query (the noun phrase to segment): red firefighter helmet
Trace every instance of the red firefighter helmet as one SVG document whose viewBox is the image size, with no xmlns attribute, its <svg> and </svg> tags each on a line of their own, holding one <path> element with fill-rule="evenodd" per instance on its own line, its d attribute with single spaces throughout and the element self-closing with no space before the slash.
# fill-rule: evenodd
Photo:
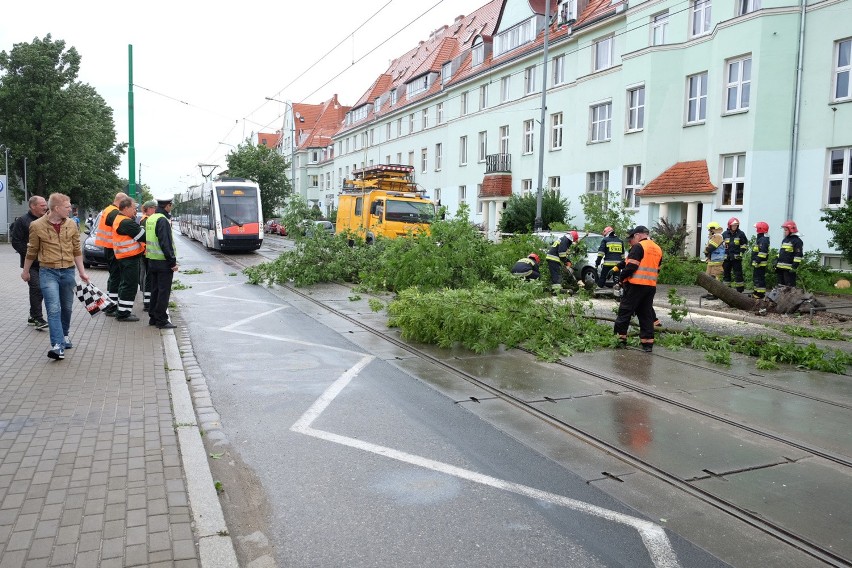
<svg viewBox="0 0 852 568">
<path fill-rule="evenodd" d="M 579 235 L 577 231 L 575 230 L 571 230 L 569 236 L 571 238 L 573 243 L 577 243 L 579 240 Z"/>
<path fill-rule="evenodd" d="M 760 221 L 762 222 L 757 222 L 754 226 L 757 232 L 760 233 L 768 233 L 769 231 L 769 226 L 766 222 Z"/>
<path fill-rule="evenodd" d="M 614 230 L 611 226 L 607 226 L 603 231 L 603 235 L 606 236 L 610 236 L 610 234 L 614 232 Z"/>
<path fill-rule="evenodd" d="M 789 220 L 782 223 L 781 227 L 784 228 L 788 229 L 791 233 L 795 233 L 798 232 L 796 223 L 791 220 Z"/>
<path fill-rule="evenodd" d="M 735 224 L 739 225 L 740 223 L 739 219 L 735 217 L 733 217 L 729 219 L 727 223 L 728 228 L 729 228 L 734 224 Z"/>
<path fill-rule="evenodd" d="M 536 253 L 532 253 L 528 255 L 528 259 L 529 258 L 535 261 L 536 263 L 540 263 L 540 259 L 539 257 Z"/>
</svg>

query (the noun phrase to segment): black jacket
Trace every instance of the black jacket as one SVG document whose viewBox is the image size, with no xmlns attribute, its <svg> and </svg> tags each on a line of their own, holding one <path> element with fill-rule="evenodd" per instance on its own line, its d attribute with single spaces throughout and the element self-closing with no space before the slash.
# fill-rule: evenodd
<svg viewBox="0 0 852 568">
<path fill-rule="evenodd" d="M 38 218 L 29 211 L 27 213 L 17 218 L 10 227 L 10 240 L 13 247 L 20 256 L 20 267 L 23 268 L 29 240 L 29 228 L 31 223 Z M 39 263 L 35 259 L 32 264 L 32 268 L 39 269 Z"/>
<path fill-rule="evenodd" d="M 748 239 L 746 235 L 739 227 L 736 231 L 727 230 L 722 233 L 723 240 L 726 247 L 726 255 L 728 259 L 741 259 L 748 246 Z"/>
</svg>

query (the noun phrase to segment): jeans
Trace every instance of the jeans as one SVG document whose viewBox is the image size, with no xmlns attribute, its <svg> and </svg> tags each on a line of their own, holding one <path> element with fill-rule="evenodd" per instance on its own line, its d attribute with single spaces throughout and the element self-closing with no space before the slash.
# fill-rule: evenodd
<svg viewBox="0 0 852 568">
<path fill-rule="evenodd" d="M 40 267 L 40 285 L 46 308 L 51 346 L 64 344 L 64 337 L 69 335 L 70 324 L 76 284 L 74 268 L 55 269 Z"/>
</svg>

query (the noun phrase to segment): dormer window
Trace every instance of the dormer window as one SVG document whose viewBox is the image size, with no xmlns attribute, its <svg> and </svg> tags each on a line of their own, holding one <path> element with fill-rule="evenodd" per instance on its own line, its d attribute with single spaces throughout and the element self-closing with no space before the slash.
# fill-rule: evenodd
<svg viewBox="0 0 852 568">
<path fill-rule="evenodd" d="M 428 90 L 431 86 L 437 77 L 437 73 L 427 73 L 427 74 L 419 77 L 406 84 L 406 93 L 408 98 Z"/>
<path fill-rule="evenodd" d="M 395 105 L 397 102 L 397 93 L 396 89 L 394 89 L 390 91 L 390 105 Z"/>
<path fill-rule="evenodd" d="M 537 16 L 531 18 L 498 34 L 494 39 L 494 56 L 499 56 L 531 41 L 535 39 L 536 22 Z"/>
<path fill-rule="evenodd" d="M 479 43 L 472 48 L 472 67 L 476 67 L 482 64 L 484 60 L 485 52 L 485 47 L 480 38 Z"/>
<path fill-rule="evenodd" d="M 560 17 L 559 21 L 560 25 L 572 25 L 576 22 L 577 16 L 577 0 L 565 0 L 561 5 L 560 12 Z"/>
<path fill-rule="evenodd" d="M 444 84 L 451 78 L 452 74 L 452 60 L 442 65 L 442 84 Z"/>
<path fill-rule="evenodd" d="M 377 97 L 375 100 L 374 105 L 375 111 L 378 112 L 381 110 L 381 97 Z"/>
</svg>

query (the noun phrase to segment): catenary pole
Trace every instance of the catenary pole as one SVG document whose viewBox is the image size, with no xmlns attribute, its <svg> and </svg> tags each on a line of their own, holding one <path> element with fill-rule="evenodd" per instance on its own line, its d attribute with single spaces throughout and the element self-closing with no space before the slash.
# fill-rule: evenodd
<svg viewBox="0 0 852 568">
<path fill-rule="evenodd" d="M 129 74 L 128 97 L 129 140 L 128 153 L 128 164 L 129 168 L 128 187 L 128 194 L 132 199 L 137 200 L 137 193 L 135 173 L 135 147 L 134 124 L 134 104 L 133 81 L 133 63 L 132 44 L 128 44 L 128 70 Z"/>
<path fill-rule="evenodd" d="M 543 190 L 544 165 L 546 118 L 546 103 L 548 56 L 548 50 L 549 32 L 551 20 L 550 7 L 550 0 L 546 0 L 544 17 L 545 23 L 543 45 L 542 82 L 540 126 L 538 172 L 538 183 L 536 201 L 536 216 L 534 222 L 534 231 L 540 231 L 542 228 L 542 212 Z"/>
</svg>

